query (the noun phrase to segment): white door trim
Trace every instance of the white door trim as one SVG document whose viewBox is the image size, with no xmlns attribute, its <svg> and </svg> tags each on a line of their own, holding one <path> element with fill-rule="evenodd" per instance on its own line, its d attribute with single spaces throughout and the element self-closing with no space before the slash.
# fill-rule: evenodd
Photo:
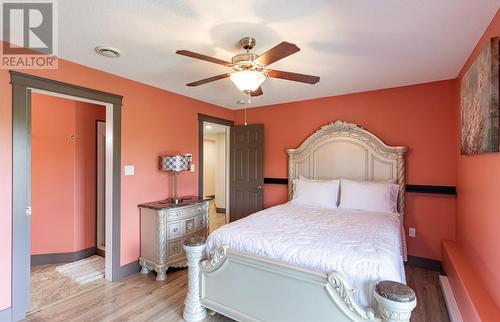
<svg viewBox="0 0 500 322">
<path fill-rule="evenodd" d="M 105 252 L 105 243 L 106 245 L 105 237 L 106 235 L 104 230 L 106 226 L 105 221 L 105 186 L 106 188 L 105 179 L 106 170 L 105 172 L 106 148 L 106 144 L 105 140 L 106 136 L 106 121 L 97 121 L 96 138 L 97 147 L 96 158 L 97 163 L 96 168 L 97 173 L 96 192 L 96 248 Z"/>
</svg>

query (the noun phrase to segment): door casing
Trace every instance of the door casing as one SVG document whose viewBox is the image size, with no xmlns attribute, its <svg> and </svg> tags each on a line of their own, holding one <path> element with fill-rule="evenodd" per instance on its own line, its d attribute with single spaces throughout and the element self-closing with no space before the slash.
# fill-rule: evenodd
<svg viewBox="0 0 500 322">
<path fill-rule="evenodd" d="M 203 198 L 203 171 L 204 151 L 203 147 L 204 139 L 204 122 L 211 123 L 232 127 L 234 126 L 234 122 L 232 121 L 216 117 L 199 113 L 198 115 L 199 127 L 199 146 L 198 179 L 198 194 L 199 198 Z M 229 208 L 229 188 L 230 190 L 229 181 L 229 170 L 230 166 L 229 159 L 230 140 L 226 139 L 226 149 L 227 153 L 226 162 L 226 203 L 226 222 L 229 222 L 229 215 L 230 217 Z"/>
<path fill-rule="evenodd" d="M 96 123 L 96 230 L 96 253 L 105 257 L 105 249 L 100 249 L 101 243 L 102 241 L 105 247 L 105 239 L 102 238 L 103 233 L 105 237 L 105 221 L 103 224 L 103 219 L 105 220 L 105 206 L 105 185 L 105 174 L 106 144 L 105 140 L 106 122 L 99 120 Z M 104 137 L 103 147 L 101 145 L 101 136 Z"/>
<path fill-rule="evenodd" d="M 31 170 L 31 93 L 35 92 L 105 105 L 106 107 L 107 131 L 106 153 L 108 158 L 106 164 L 107 177 L 106 200 L 106 221 L 110 233 L 106 241 L 111 250 L 110 255 L 106 259 L 106 278 L 113 281 L 118 280 L 129 273 L 120 267 L 120 237 L 121 171 L 121 116 L 122 96 L 112 94 L 14 71 L 10 71 L 12 88 L 12 155 L 13 159 L 12 168 L 12 291 L 11 296 L 12 306 L 11 320 L 16 321 L 24 319 L 29 306 L 30 296 L 30 258 L 31 248 L 30 244 Z"/>
</svg>

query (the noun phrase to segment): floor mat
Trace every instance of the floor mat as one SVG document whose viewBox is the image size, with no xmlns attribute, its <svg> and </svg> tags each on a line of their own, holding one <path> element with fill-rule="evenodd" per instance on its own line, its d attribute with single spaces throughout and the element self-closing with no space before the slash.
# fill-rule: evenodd
<svg viewBox="0 0 500 322">
<path fill-rule="evenodd" d="M 81 285 L 84 284 L 90 283 L 99 279 L 104 278 L 105 264 L 104 258 L 100 256 L 95 255 L 90 257 L 74 262 L 59 266 L 55 269 L 59 272 L 70 278 Z"/>
</svg>

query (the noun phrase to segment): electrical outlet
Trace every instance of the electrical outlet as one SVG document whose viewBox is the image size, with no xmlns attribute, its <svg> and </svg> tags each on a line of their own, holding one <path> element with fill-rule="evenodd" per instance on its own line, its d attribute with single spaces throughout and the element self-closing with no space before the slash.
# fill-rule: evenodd
<svg viewBox="0 0 500 322">
<path fill-rule="evenodd" d="M 412 238 L 416 237 L 416 229 L 414 228 L 409 228 L 409 237 L 413 237 Z"/>
</svg>

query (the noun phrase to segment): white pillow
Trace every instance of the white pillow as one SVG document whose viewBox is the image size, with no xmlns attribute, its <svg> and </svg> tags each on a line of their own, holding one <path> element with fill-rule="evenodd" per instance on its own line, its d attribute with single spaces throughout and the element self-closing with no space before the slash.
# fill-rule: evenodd
<svg viewBox="0 0 500 322">
<path fill-rule="evenodd" d="M 393 213 L 397 212 L 397 202 L 399 189 L 399 185 L 395 184 L 387 183 L 364 181 L 353 181 L 342 178 L 341 183 L 340 201 L 339 208 L 347 209 Z"/>
<path fill-rule="evenodd" d="M 308 206 L 322 208 L 337 208 L 339 187 L 340 181 L 338 180 L 316 180 L 302 179 L 294 179 L 294 190 L 292 199 L 290 202 L 295 205 Z"/>
</svg>

